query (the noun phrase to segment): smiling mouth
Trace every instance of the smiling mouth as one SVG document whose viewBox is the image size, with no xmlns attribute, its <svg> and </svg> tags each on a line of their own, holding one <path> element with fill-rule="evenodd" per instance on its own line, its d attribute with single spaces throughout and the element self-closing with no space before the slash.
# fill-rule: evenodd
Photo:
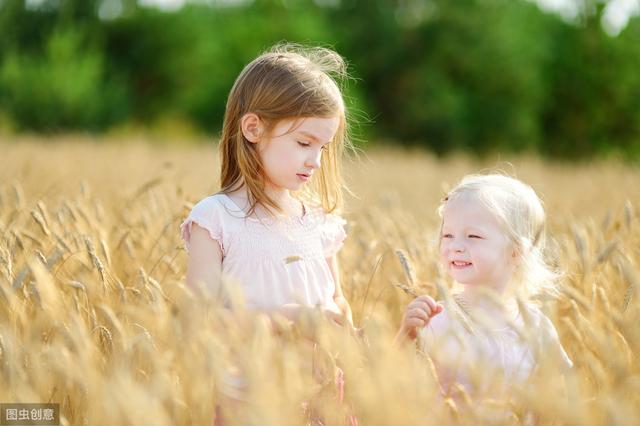
<svg viewBox="0 0 640 426">
<path fill-rule="evenodd" d="M 454 261 L 450 262 L 453 267 L 460 268 L 471 266 L 472 264 L 471 262 L 457 261 Z"/>
</svg>

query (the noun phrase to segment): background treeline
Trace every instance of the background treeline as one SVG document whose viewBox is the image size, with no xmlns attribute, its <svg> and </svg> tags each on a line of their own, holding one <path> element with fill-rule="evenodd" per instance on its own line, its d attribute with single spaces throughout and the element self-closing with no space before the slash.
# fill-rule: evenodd
<svg viewBox="0 0 640 426">
<path fill-rule="evenodd" d="M 522 0 L 223 0 L 188 5 L 172 13 L 139 6 L 135 0 L 47 0 L 29 3 L 24 0 L 0 0 L 0 120 L 18 131 L 56 132 L 74 130 L 102 131 L 129 123 L 151 125 L 168 117 L 185 121 L 208 133 L 219 131 L 228 90 L 244 64 L 270 45 L 281 40 L 332 46 L 348 59 L 353 80 L 347 81 L 347 93 L 363 138 L 422 145 L 440 153 L 458 149 L 481 153 L 499 150 L 531 150 L 552 156 L 577 158 L 612 153 L 640 158 L 640 19 L 632 18 L 625 29 L 613 38 L 601 26 L 603 2 L 583 0 L 580 16 L 570 22 L 540 10 L 536 4 Z"/>
</svg>

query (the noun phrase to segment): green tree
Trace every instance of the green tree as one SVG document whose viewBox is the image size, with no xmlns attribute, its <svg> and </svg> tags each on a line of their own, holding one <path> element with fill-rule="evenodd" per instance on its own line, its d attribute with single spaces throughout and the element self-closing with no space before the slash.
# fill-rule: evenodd
<svg viewBox="0 0 640 426">
<path fill-rule="evenodd" d="M 615 37 L 606 34 L 600 23 L 604 7 L 600 6 L 588 9 L 579 25 L 559 27 L 554 37 L 557 42 L 553 45 L 552 60 L 547 71 L 549 75 L 549 95 L 545 109 L 542 126 L 546 139 L 543 149 L 548 155 L 567 157 L 589 157 L 613 150 L 637 156 L 640 152 L 640 19 L 633 19 L 622 33 Z"/>
<path fill-rule="evenodd" d="M 47 42 L 43 56 L 30 55 L 14 51 L 7 54 L 0 69 L 0 86 L 3 87 L 1 98 L 3 104 L 19 128 L 46 131 L 78 128 L 93 129 L 101 129 L 127 115 L 126 100 L 125 95 L 119 87 L 106 81 L 104 70 L 104 60 L 100 52 L 84 47 L 82 34 L 72 30 L 60 30 L 53 33 Z"/>
</svg>

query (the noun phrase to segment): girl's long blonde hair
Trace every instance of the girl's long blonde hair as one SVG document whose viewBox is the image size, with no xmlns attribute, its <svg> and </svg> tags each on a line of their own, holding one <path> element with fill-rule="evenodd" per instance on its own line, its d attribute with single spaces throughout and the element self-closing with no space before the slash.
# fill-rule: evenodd
<svg viewBox="0 0 640 426">
<path fill-rule="evenodd" d="M 539 295 L 557 296 L 557 290 L 555 284 L 559 275 L 546 263 L 544 254 L 545 242 L 545 213 L 541 200 L 533 189 L 528 185 L 517 179 L 501 174 L 476 175 L 466 175 L 447 195 L 438 209 L 441 218 L 447 202 L 458 197 L 469 196 L 478 201 L 497 219 L 519 255 L 520 263 L 512 280 L 518 286 L 513 290 L 526 298 Z"/>
<path fill-rule="evenodd" d="M 341 56 L 330 49 L 316 47 L 310 48 L 289 44 L 279 44 L 259 56 L 245 67 L 236 80 L 228 97 L 219 149 L 221 161 L 221 193 L 229 193 L 246 184 L 250 204 L 248 214 L 252 213 L 258 204 L 265 206 L 269 210 L 281 211 L 280 206 L 265 193 L 265 177 L 256 145 L 245 138 L 241 129 L 241 118 L 248 113 L 256 113 L 264 123 L 267 136 L 280 120 L 311 117 L 330 118 L 339 117 L 339 126 L 333 141 L 327 145 L 327 150 L 322 156 L 320 167 L 301 195 L 316 200 L 327 213 L 341 208 L 343 183 L 340 170 L 341 156 L 348 143 L 345 105 L 338 83 L 346 77 L 346 65 Z"/>
</svg>

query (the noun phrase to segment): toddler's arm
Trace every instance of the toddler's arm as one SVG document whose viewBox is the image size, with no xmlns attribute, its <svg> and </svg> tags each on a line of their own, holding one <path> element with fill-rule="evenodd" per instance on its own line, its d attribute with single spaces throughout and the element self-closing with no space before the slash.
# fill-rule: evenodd
<svg viewBox="0 0 640 426">
<path fill-rule="evenodd" d="M 567 354 L 560 341 L 558 333 L 555 327 L 549 318 L 545 315 L 543 315 L 540 325 L 543 333 L 544 352 L 548 355 L 552 356 L 554 361 L 559 363 L 562 373 L 565 373 L 573 368 L 573 363 Z"/>
<path fill-rule="evenodd" d="M 222 253 L 219 244 L 211 238 L 207 230 L 193 222 L 191 230 L 189 256 L 186 282 L 188 286 L 195 289 L 199 282 L 204 283 L 206 289 L 210 290 L 215 296 L 220 296 L 220 280 L 222 257 Z"/>
<path fill-rule="evenodd" d="M 408 305 L 405 311 L 400 328 L 396 336 L 395 340 L 398 345 L 408 340 L 412 341 L 416 339 L 419 329 L 426 327 L 429 323 L 432 317 L 442 312 L 443 306 L 427 295 L 423 295 L 416 298 Z"/>
</svg>

